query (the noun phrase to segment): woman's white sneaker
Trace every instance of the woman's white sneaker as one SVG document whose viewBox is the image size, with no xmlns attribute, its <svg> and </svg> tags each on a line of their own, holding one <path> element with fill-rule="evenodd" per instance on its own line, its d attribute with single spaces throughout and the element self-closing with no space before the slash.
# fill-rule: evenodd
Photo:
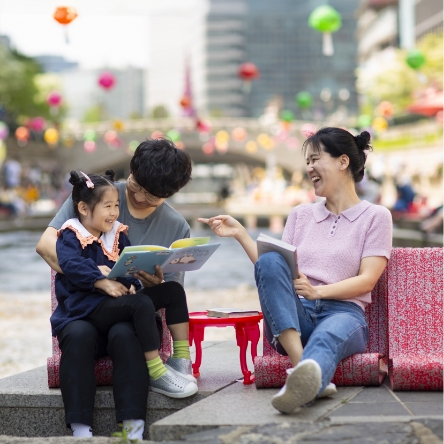
<svg viewBox="0 0 444 444">
<path fill-rule="evenodd" d="M 166 373 L 161 377 L 155 380 L 150 378 L 150 389 L 155 392 L 161 393 L 167 396 L 174 398 L 183 398 L 191 396 L 197 393 L 198 389 L 197 384 L 189 381 L 185 378 L 181 376 L 173 371 L 168 369 Z"/>
<path fill-rule="evenodd" d="M 319 394 L 318 398 L 323 398 L 332 396 L 338 393 L 337 392 L 336 386 L 334 383 L 330 382 L 323 391 Z"/>
<path fill-rule="evenodd" d="M 272 406 L 282 413 L 292 413 L 304 405 L 315 399 L 320 389 L 322 378 L 322 371 L 318 363 L 312 359 L 307 359 L 300 362 L 293 368 L 287 370 L 287 375 L 286 383 L 278 393 L 272 397 Z"/>
</svg>

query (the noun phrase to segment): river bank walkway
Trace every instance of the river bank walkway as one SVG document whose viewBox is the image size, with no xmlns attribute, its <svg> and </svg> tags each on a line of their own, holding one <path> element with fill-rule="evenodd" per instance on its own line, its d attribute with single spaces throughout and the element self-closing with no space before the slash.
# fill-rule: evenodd
<svg viewBox="0 0 444 444">
<path fill-rule="evenodd" d="M 255 384 L 246 386 L 239 381 L 241 374 L 238 358 L 238 348 L 235 341 L 205 341 L 203 349 L 201 375 L 198 379 L 199 393 L 190 398 L 175 400 L 150 391 L 148 402 L 147 426 L 144 435 L 151 440 L 143 442 L 244 444 L 255 443 L 352 443 L 361 444 L 372 443 L 433 444 L 442 442 L 443 392 L 392 392 L 386 379 L 381 387 L 338 387 L 338 392 L 334 397 L 318 400 L 311 406 L 291 415 L 281 415 L 270 404 L 271 397 L 279 389 L 256 389 Z M 63 405 L 59 389 L 47 389 L 46 367 L 44 366 L 0 380 L 0 443 L 100 443 L 126 442 L 118 439 L 96 437 L 88 440 L 69 438 L 70 431 L 66 429 L 63 418 Z M 97 389 L 94 430 L 97 434 L 108 436 L 116 429 L 111 387 L 101 387 Z"/>
</svg>

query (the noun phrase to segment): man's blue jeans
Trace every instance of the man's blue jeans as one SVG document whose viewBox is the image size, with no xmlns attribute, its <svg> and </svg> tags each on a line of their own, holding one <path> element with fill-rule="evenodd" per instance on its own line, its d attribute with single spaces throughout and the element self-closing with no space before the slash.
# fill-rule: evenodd
<svg viewBox="0 0 444 444">
<path fill-rule="evenodd" d="M 294 329 L 300 333 L 304 350 L 301 360 L 310 358 L 316 361 L 322 369 L 322 384 L 319 393 L 323 391 L 331 380 L 338 364 L 341 360 L 353 354 L 364 352 L 368 339 L 368 329 L 363 309 L 353 302 L 334 300 L 314 300 L 300 299 L 296 294 L 288 265 L 280 254 L 273 252 L 261 255 L 255 265 L 255 277 L 261 306 L 264 318 L 264 333 L 268 341 L 280 354 L 287 355 L 284 349 L 277 339 L 282 332 L 287 329 Z"/>
</svg>

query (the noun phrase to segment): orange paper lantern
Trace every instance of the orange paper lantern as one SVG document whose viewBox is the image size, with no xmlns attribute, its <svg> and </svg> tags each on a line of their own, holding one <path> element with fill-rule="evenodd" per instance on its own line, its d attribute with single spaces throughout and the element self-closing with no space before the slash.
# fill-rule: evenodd
<svg viewBox="0 0 444 444">
<path fill-rule="evenodd" d="M 67 25 L 71 23 L 76 17 L 77 19 L 77 12 L 75 8 L 69 7 L 57 7 L 55 12 L 53 16 L 55 20 L 59 23 L 63 25 Z"/>
</svg>

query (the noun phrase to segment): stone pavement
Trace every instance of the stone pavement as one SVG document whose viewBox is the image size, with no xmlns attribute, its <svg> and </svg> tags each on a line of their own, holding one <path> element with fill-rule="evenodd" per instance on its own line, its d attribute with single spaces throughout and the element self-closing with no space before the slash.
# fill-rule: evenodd
<svg viewBox="0 0 444 444">
<path fill-rule="evenodd" d="M 318 400 L 310 406 L 292 415 L 283 415 L 274 410 L 270 403 L 270 398 L 278 389 L 256 389 L 254 385 L 245 386 L 236 380 L 241 376 L 238 359 L 238 349 L 234 341 L 205 342 L 199 384 L 200 392 L 198 398 L 174 407 L 163 395 L 150 393 L 149 408 L 170 409 L 164 414 L 154 419 L 149 428 L 150 442 L 181 443 L 213 443 L 230 444 L 271 443 L 275 444 L 298 443 L 346 443 L 429 444 L 442 443 L 443 436 L 442 431 L 443 399 L 442 392 L 392 392 L 386 380 L 381 387 L 339 387 L 335 397 Z M 32 424 L 36 433 L 24 435 L 33 437 L 49 431 L 55 418 L 63 418 L 60 394 L 58 390 L 39 387 L 31 395 L 24 382 L 20 389 L 19 382 L 25 379 L 23 375 L 45 376 L 42 368 L 36 370 L 0 380 L 0 428 L 5 431 L 5 421 L 13 421 L 15 429 L 7 432 L 8 436 L 0 436 L 0 444 L 7 443 L 18 444 L 123 443 L 123 439 L 97 437 L 85 441 L 66 436 L 32 438 L 18 437 L 20 429 L 27 427 L 23 419 L 33 420 L 34 413 L 21 416 L 26 410 L 35 411 L 57 409 L 57 413 L 39 415 L 39 421 Z M 99 410 L 107 408 L 112 421 L 112 398 L 109 388 L 102 388 L 95 402 Z M 68 433 L 65 427 L 59 435 Z"/>
</svg>

